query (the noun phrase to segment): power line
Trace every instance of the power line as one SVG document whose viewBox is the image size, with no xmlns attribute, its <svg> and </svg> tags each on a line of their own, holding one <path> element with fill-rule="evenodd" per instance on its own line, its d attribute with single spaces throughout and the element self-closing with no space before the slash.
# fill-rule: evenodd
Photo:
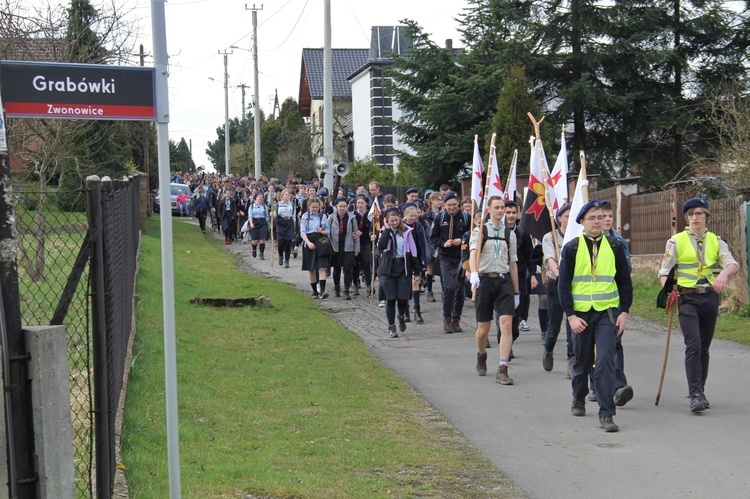
<svg viewBox="0 0 750 499">
<path fill-rule="evenodd" d="M 283 46 L 288 40 L 294 32 L 301 18 L 304 13 L 309 2 L 309 0 L 306 0 L 302 10 L 290 32 L 289 33 L 282 43 L 276 47 L 268 51 L 269 52 L 273 52 L 277 50 Z"/>
</svg>

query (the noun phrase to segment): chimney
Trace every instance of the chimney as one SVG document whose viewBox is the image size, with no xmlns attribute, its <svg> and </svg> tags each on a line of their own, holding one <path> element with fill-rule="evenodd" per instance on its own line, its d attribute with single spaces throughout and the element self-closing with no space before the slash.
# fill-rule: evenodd
<svg viewBox="0 0 750 499">
<path fill-rule="evenodd" d="M 446 39 L 445 44 L 445 48 L 449 50 L 452 50 L 453 48 L 453 40 L 451 39 Z"/>
</svg>

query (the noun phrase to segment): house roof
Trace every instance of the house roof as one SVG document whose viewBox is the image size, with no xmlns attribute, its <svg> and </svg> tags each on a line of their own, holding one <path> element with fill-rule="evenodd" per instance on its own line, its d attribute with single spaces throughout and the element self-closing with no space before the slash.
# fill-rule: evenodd
<svg viewBox="0 0 750 499">
<path fill-rule="evenodd" d="M 302 56 L 299 99 L 300 115 L 305 116 L 310 116 L 310 105 L 312 100 L 323 100 L 324 80 L 323 76 L 324 66 L 324 48 L 304 48 Z M 332 49 L 332 82 L 333 98 L 351 98 L 351 85 L 346 78 L 369 61 L 369 49 Z"/>
<path fill-rule="evenodd" d="M 29 61 L 58 62 L 62 61 L 65 48 L 65 41 L 61 39 L 37 38 L 0 38 L 0 59 L 9 60 Z"/>
</svg>

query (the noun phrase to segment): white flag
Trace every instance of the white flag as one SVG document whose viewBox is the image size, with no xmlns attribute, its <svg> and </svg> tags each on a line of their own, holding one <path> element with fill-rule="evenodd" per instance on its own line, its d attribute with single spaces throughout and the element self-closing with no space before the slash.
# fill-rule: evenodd
<svg viewBox="0 0 750 499">
<path fill-rule="evenodd" d="M 552 198 L 553 209 L 556 210 L 565 203 L 568 196 L 568 183 L 567 178 L 568 170 L 567 151 L 565 137 L 563 132 L 561 143 L 561 149 L 549 178 L 549 187 Z"/>
<path fill-rule="evenodd" d="M 505 195 L 505 200 L 511 200 L 515 201 L 515 196 L 517 188 L 516 177 L 517 166 L 518 150 L 514 150 L 514 154 L 507 181 Z"/>
<path fill-rule="evenodd" d="M 484 167 L 481 158 L 478 143 L 478 135 L 475 135 L 472 171 L 471 198 L 475 203 L 476 210 L 477 209 L 481 208 L 483 196 L 482 189 L 482 176 L 484 172 Z"/>
<path fill-rule="evenodd" d="M 495 146 L 491 146 L 490 158 L 490 164 L 488 168 L 488 175 L 490 175 L 490 180 L 488 186 L 488 191 L 485 199 L 489 199 L 494 196 L 498 196 L 504 199 L 505 198 L 503 190 L 502 182 L 500 177 L 496 154 L 496 150 Z M 487 207 L 485 211 L 489 208 Z"/>
<path fill-rule="evenodd" d="M 585 175 L 578 178 L 575 191 L 573 195 L 568 224 L 564 239 L 563 246 L 580 235 L 583 231 L 583 226 L 577 222 L 575 220 L 579 213 L 585 203 L 584 190 L 588 188 L 588 181 Z"/>
</svg>

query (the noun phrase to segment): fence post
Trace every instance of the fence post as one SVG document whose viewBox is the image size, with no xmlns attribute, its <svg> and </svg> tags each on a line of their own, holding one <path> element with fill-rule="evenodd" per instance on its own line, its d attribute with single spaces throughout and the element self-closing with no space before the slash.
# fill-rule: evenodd
<svg viewBox="0 0 750 499">
<path fill-rule="evenodd" d="M 90 268 L 92 300 L 92 328 L 94 359 L 94 383 L 95 387 L 94 400 L 96 473 L 96 498 L 110 498 L 112 490 L 109 460 L 110 452 L 109 435 L 108 371 L 107 366 L 105 296 L 103 240 L 102 233 L 103 226 L 101 184 L 100 177 L 93 175 L 86 178 L 87 194 L 86 210 L 90 229 L 95 235 Z"/>
<path fill-rule="evenodd" d="M 34 498 L 36 494 L 36 476 L 34 460 L 34 439 L 30 383 L 28 379 L 28 359 L 22 327 L 19 290 L 17 258 L 18 246 L 15 237 L 15 223 L 9 157 L 4 153 L 0 158 L 0 299 L 2 310 L 1 325 L 4 399 L 7 445 L 8 492 L 11 498 Z"/>
</svg>

